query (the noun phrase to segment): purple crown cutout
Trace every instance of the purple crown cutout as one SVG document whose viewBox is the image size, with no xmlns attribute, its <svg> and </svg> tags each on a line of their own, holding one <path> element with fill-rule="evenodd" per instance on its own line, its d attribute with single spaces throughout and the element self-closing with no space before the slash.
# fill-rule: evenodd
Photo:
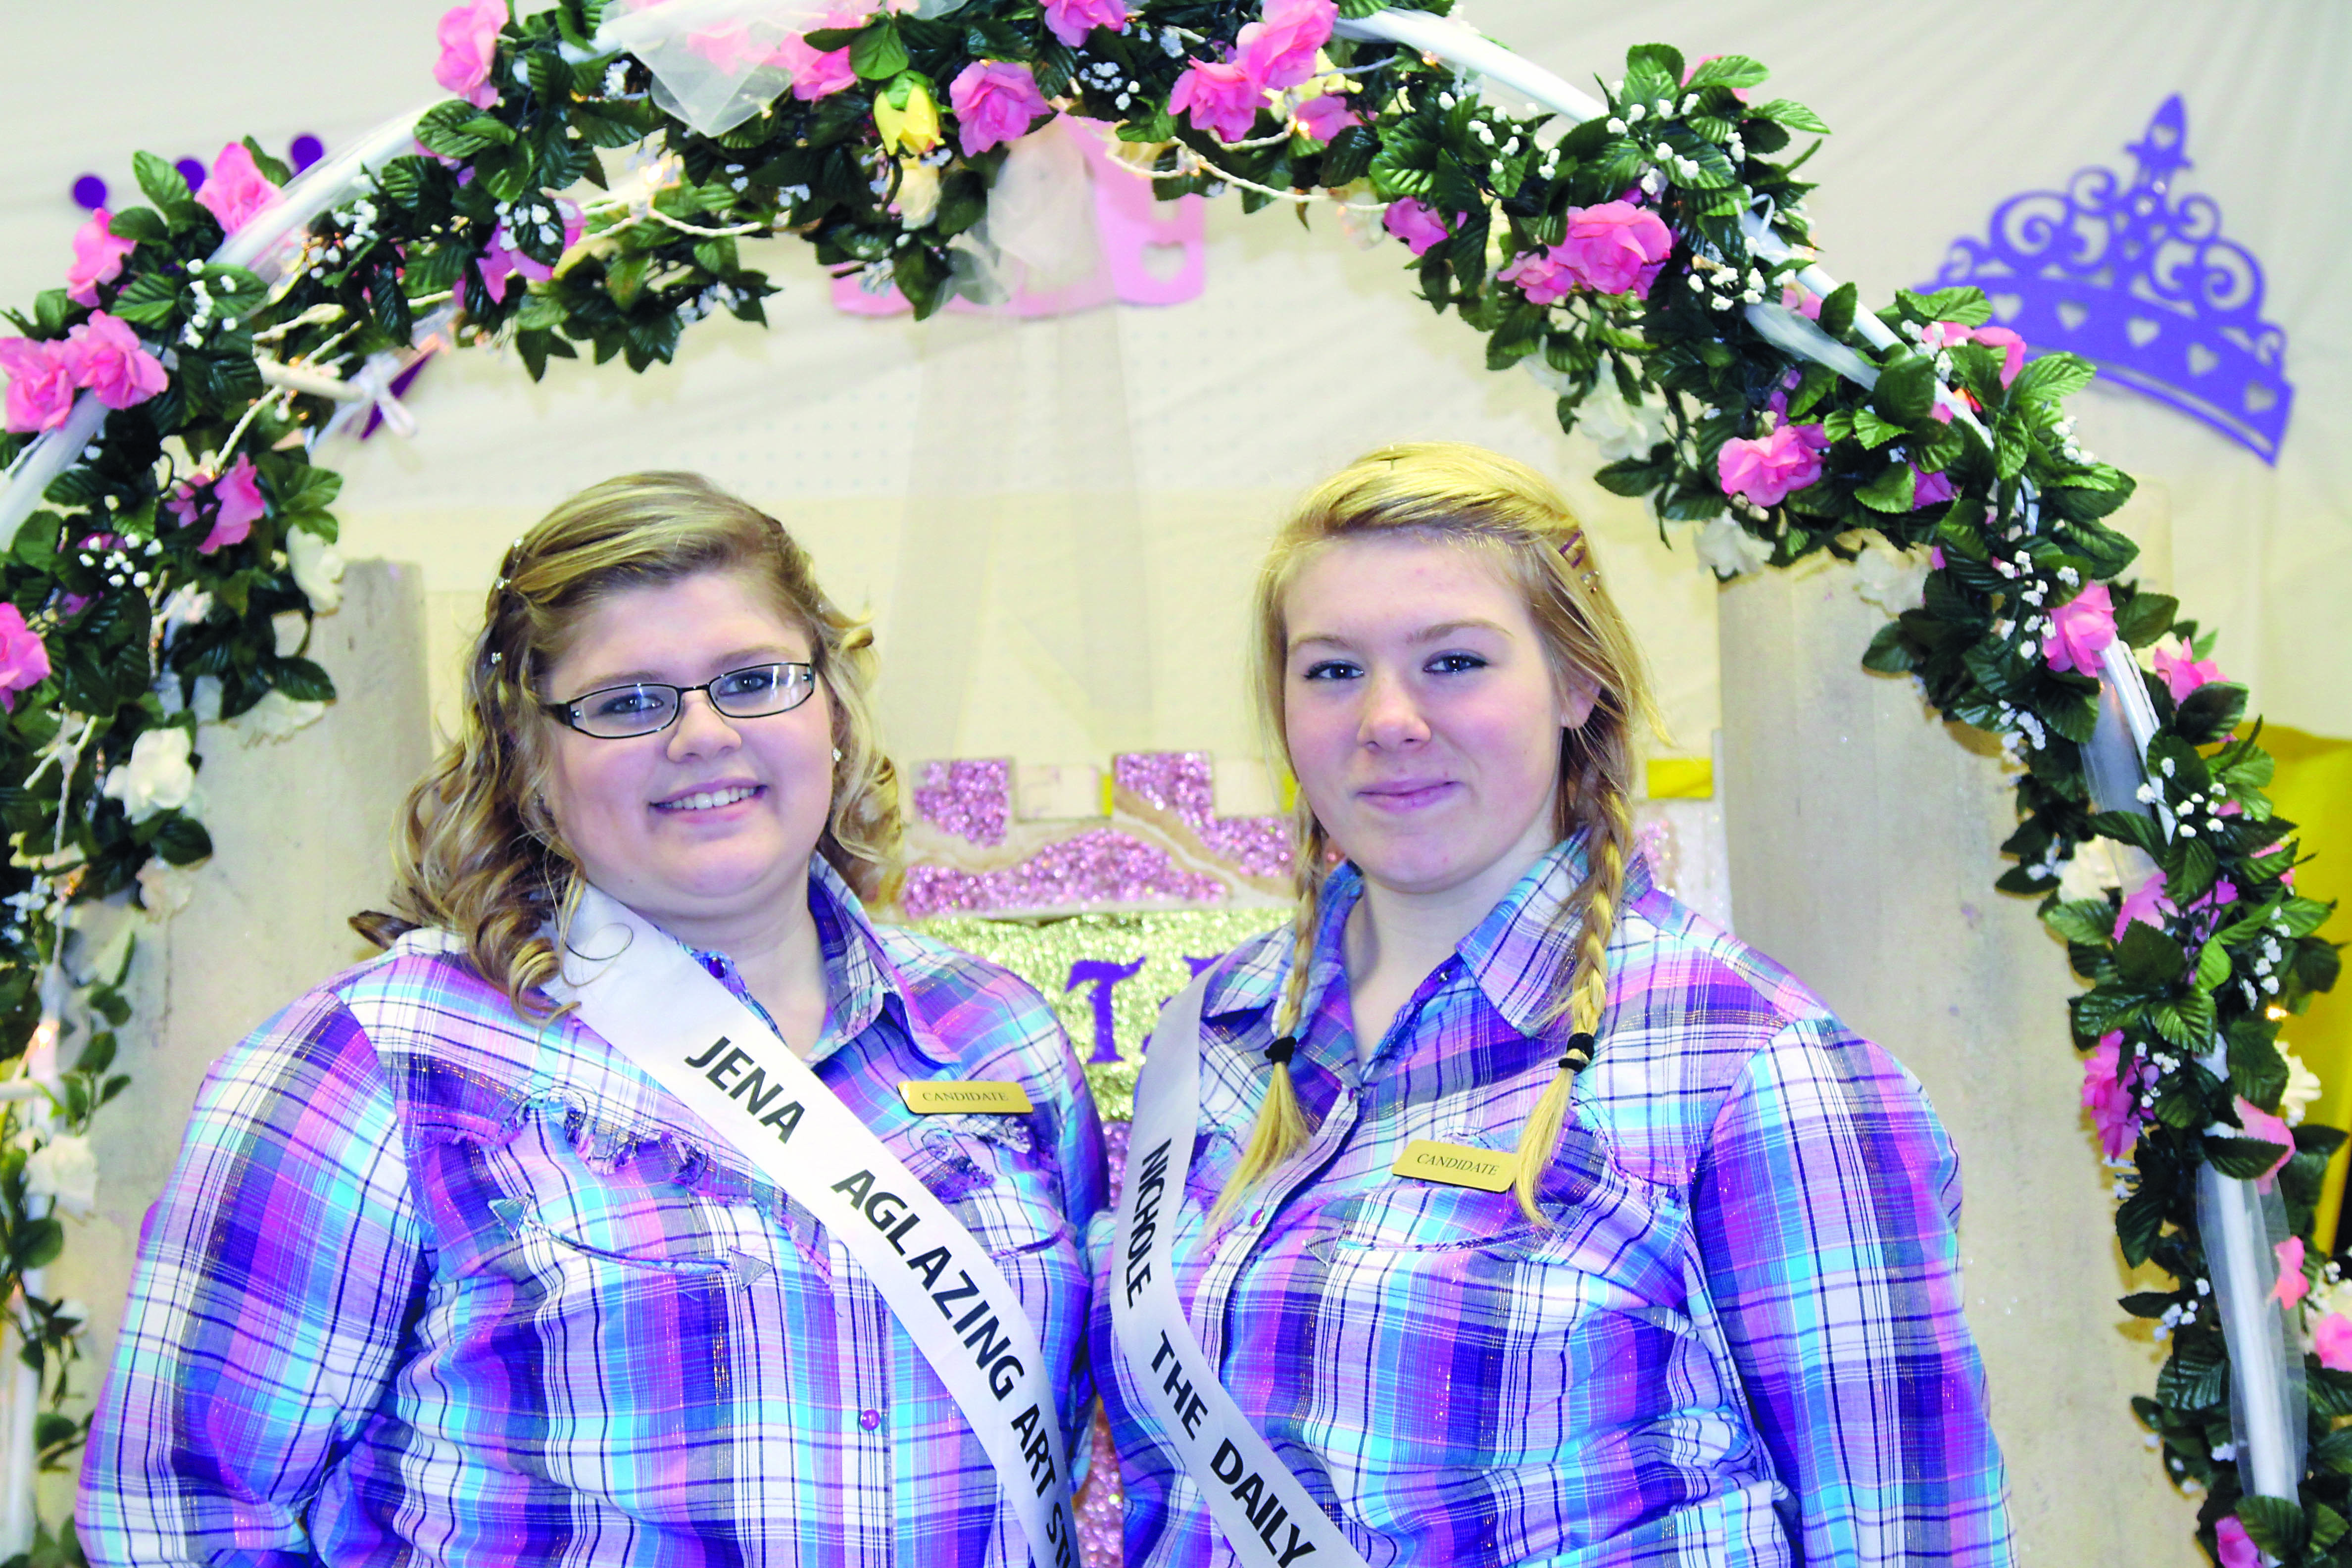
<svg viewBox="0 0 2352 1568">
<path fill-rule="evenodd" d="M 2265 286 L 2262 268 L 2245 248 L 2221 237 L 2221 210 L 2208 196 L 2170 195 L 2172 177 L 2189 167 L 2183 100 L 2175 94 L 2155 114 L 2140 141 L 2126 146 L 2139 167 L 2127 186 L 2112 169 L 2078 170 L 2064 191 L 2031 191 L 2006 200 L 1992 213 L 1988 240 L 1957 239 L 1932 288 L 1973 284 L 1986 291 L 1997 319 L 2039 351 L 2069 350 L 2095 362 L 2104 374 L 2202 420 L 2273 464 L 2290 418 L 2294 389 L 2284 377 L 2284 331 L 2259 317 Z"/>
</svg>

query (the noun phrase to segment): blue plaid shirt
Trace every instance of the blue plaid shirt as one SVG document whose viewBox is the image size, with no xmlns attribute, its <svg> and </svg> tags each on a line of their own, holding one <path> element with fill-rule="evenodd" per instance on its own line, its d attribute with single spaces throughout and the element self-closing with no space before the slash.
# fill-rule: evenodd
<svg viewBox="0 0 2352 1568">
<path fill-rule="evenodd" d="M 1309 975 L 1307 1022 L 1292 1070 L 1316 1133 L 1209 1247 L 1201 1231 L 1265 1092 L 1273 1011 L 1290 968 L 1286 931 L 1245 945 L 1222 965 L 1205 997 L 1200 1130 L 1172 1246 L 1190 1321 L 1243 1411 L 1374 1565 L 2008 1564 L 2011 1558 L 2002 1464 L 1986 1417 L 1981 1367 L 1961 1315 L 1955 1158 L 1916 1080 L 1881 1050 L 1852 1035 L 1790 976 L 1630 872 L 1609 950 L 1609 1004 L 1540 1201 L 1549 1225 L 1527 1222 L 1513 1196 L 1392 1176 L 1390 1167 L 1412 1138 L 1509 1150 L 1559 1057 L 1565 1024 L 1537 1028 L 1575 931 L 1550 928 L 1584 870 L 1580 841 L 1551 851 L 1423 983 L 1360 1069 L 1351 1029 L 1339 935 L 1361 887 L 1351 867 L 1331 879 Z M 1127 1561 L 1136 1568 L 1231 1563 L 1197 1486 L 1177 1469 L 1108 1335 L 1109 1289 L 1097 1289 L 1094 1342 L 1127 1482 Z"/>
<path fill-rule="evenodd" d="M 1027 1546 L 983 1451 L 945 1390 L 836 1238 L 574 1016 L 543 1026 L 521 1020 L 440 933 L 423 931 L 302 998 L 226 1057 L 206 1079 L 172 1184 L 148 1216 L 124 1328 L 87 1451 L 79 1536 L 93 1563 L 1024 1564 Z M 1081 1074 L 1051 1010 L 1023 981 L 918 935 L 870 926 L 848 889 L 820 862 L 811 883 L 830 983 L 831 1017 L 813 1059 L 816 1072 L 995 1254 L 1036 1324 L 1077 1453 L 1092 1383 L 1080 1363 L 1088 1284 L 1080 1231 L 1104 1198 L 1101 1132 Z M 895 1091 L 904 1079 L 1018 1080 L 1036 1109 L 1028 1116 L 913 1117 Z"/>
</svg>

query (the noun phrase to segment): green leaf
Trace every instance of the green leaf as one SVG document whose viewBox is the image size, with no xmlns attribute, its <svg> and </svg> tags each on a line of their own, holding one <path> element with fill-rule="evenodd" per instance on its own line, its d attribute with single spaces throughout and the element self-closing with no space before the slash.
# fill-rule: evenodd
<svg viewBox="0 0 2352 1568">
<path fill-rule="evenodd" d="M 2284 1499 L 2252 1495 L 2240 1497 L 2236 1514 L 2254 1545 L 2284 1563 L 2296 1560 L 2308 1536 L 2307 1521 L 2300 1503 Z"/>
<path fill-rule="evenodd" d="M 2115 910 L 2102 899 L 2086 899 L 2055 904 L 2042 913 L 2042 920 L 2053 931 L 2067 941 L 2102 946 L 2111 942 Z"/>
<path fill-rule="evenodd" d="M 911 62 L 895 21 L 886 18 L 875 21 L 860 30 L 850 47 L 849 63 L 858 78 L 866 80 L 887 80 L 908 69 Z"/>
<path fill-rule="evenodd" d="M 433 152 L 457 158 L 467 158 L 491 145 L 510 143 L 516 139 L 510 128 L 463 100 L 452 100 L 436 105 L 419 119 L 415 133 L 416 141 Z"/>
<path fill-rule="evenodd" d="M 2163 1228 L 2164 1212 L 2162 1194 L 2155 1188 L 2144 1187 L 2118 1206 L 2116 1225 L 2120 1248 L 2126 1261 L 2135 1268 L 2146 1262 Z"/>
<path fill-rule="evenodd" d="M 2217 941 L 2209 941 L 2200 952 L 2195 972 L 2195 982 L 2200 989 L 2210 993 L 2225 982 L 2231 973 L 2231 960 L 2226 947 Z"/>
<path fill-rule="evenodd" d="M 2276 1111 L 2279 1096 L 2288 1083 L 2288 1073 L 2284 1061 L 2269 1037 L 2267 1027 L 2257 1020 L 2245 1020 L 2232 1026 L 2226 1036 L 2231 1083 L 2235 1093 L 2266 1110 Z M 2220 949 L 2221 942 L 2209 942 L 2208 952 Z"/>
<path fill-rule="evenodd" d="M 206 830 L 196 819 L 175 814 L 166 818 L 152 842 L 157 853 L 169 864 L 184 866 L 203 860 L 212 854 L 213 847 Z"/>
<path fill-rule="evenodd" d="M 2090 819 L 2090 826 L 2095 834 L 2131 845 L 2153 855 L 2161 853 L 2166 847 L 2161 829 L 2153 818 L 2137 812 L 2107 811 L 2094 815 Z"/>
<path fill-rule="evenodd" d="M 1657 465 L 1640 459 L 1629 458 L 1604 466 L 1594 473 L 1595 480 L 1612 493 L 1631 497 L 1644 496 L 1672 478 L 1671 465 Z"/>
<path fill-rule="evenodd" d="M 64 1236 L 62 1225 L 55 1217 L 26 1221 L 17 1227 L 11 1240 L 10 1261 L 15 1268 L 25 1269 L 40 1268 L 54 1260 L 63 1250 Z"/>
<path fill-rule="evenodd" d="M 2243 686 L 2221 682 L 2211 682 L 2200 687 L 2180 700 L 2176 710 L 2175 728 L 2193 744 L 2207 744 L 2228 734 L 2242 719 L 2249 694 Z"/>
<path fill-rule="evenodd" d="M 2324 1502 L 2315 1502 L 2312 1506 L 2308 1542 L 2313 1551 L 2325 1552 L 2346 1535 L 2349 1527 L 2344 1517 Z"/>
<path fill-rule="evenodd" d="M 1852 327 L 1858 305 L 1858 289 L 1855 284 L 1849 282 L 1841 285 L 1822 300 L 1818 323 L 1823 331 L 1834 339 L 1843 339 Z"/>
<path fill-rule="evenodd" d="M 1330 188 L 1342 187 L 1367 174 L 1381 147 L 1380 139 L 1370 128 L 1360 124 L 1343 128 L 1332 140 L 1326 150 L 1318 177 L 1321 184 Z"/>
<path fill-rule="evenodd" d="M 2118 1304 L 2131 1316 L 2146 1319 L 2158 1319 L 2177 1302 L 2173 1293 L 2149 1291 L 2134 1293 L 2119 1299 Z"/>
<path fill-rule="evenodd" d="M 147 151 L 134 153 L 134 174 L 142 191 L 161 213 L 172 232 L 177 233 L 194 221 L 198 212 L 186 180 L 171 162 Z"/>
<path fill-rule="evenodd" d="M 1721 86 L 1737 89 L 1753 87 L 1767 79 L 1769 72 L 1761 64 L 1742 55 L 1723 55 L 1702 62 L 1694 68 L 1684 85 L 1686 89 L 1696 89 L 1712 86 Z"/>
<path fill-rule="evenodd" d="M 2276 917 L 2284 934 L 2290 938 L 2300 938 L 2315 932 L 2331 913 L 2331 905 L 2299 896 L 2290 896 L 2282 902 Z"/>
<path fill-rule="evenodd" d="M 2284 1152 L 2279 1145 L 2264 1140 L 2237 1137 L 2206 1137 L 2201 1142 L 2209 1162 L 2221 1174 L 2238 1179 L 2254 1179 L 2264 1175 L 2277 1163 Z"/>
<path fill-rule="evenodd" d="M 2182 1334 L 2176 1339 L 2174 1352 L 2160 1373 L 2157 1392 L 2160 1403 L 2178 1410 L 2201 1410 L 2221 1405 L 2229 1395 L 2229 1367 L 2217 1333 L 2193 1335 Z"/>
<path fill-rule="evenodd" d="M 2049 353 L 2030 360 L 2015 380 L 2011 395 L 2013 399 L 2034 398 L 2053 400 L 2072 396 L 2089 385 L 2096 374 L 2095 369 L 2089 362 L 2070 353 Z"/>
<path fill-rule="evenodd" d="M 112 314 L 134 324 L 150 326 L 163 322 L 179 309 L 180 289 L 176 280 L 160 272 L 149 272 L 136 277 L 113 302 Z"/>
<path fill-rule="evenodd" d="M 142 207 L 130 207 L 113 215 L 110 227 L 115 237 L 140 244 L 163 240 L 169 232 L 162 217 L 152 209 Z"/>
<path fill-rule="evenodd" d="M 1832 130 L 1814 111 L 1804 106 L 1789 100 L 1775 100 L 1762 105 L 1751 107 L 1748 111 L 1750 117 L 1770 121 L 1792 130 L 1817 134 L 1830 134 Z"/>
<path fill-rule="evenodd" d="M 324 668 L 306 658 L 286 658 L 276 660 L 269 668 L 270 682 L 290 700 L 310 701 L 333 701 L 336 694 L 332 680 Z"/>
<path fill-rule="evenodd" d="M 1915 508 L 1916 475 L 1907 462 L 1899 460 L 1888 466 L 1875 479 L 1855 490 L 1854 499 L 1875 510 L 1890 513 L 1907 513 Z"/>
<path fill-rule="evenodd" d="M 2147 647 L 2168 631 L 2179 609 L 2179 601 L 2172 596 L 2146 591 L 2136 593 L 2116 615 L 2116 632 L 2131 647 Z"/>
<path fill-rule="evenodd" d="M 1935 374 L 1932 362 L 1917 353 L 1906 352 L 1883 370 L 1871 395 L 1871 405 L 1888 419 L 1904 426 L 1916 425 L 1929 418 L 1934 405 Z"/>
<path fill-rule="evenodd" d="M 2187 961 L 2179 944 L 2167 934 L 2144 921 L 2131 921 L 2116 950 L 2118 971 L 2126 982 L 2140 989 L 2154 990 L 2169 984 L 2181 975 Z"/>
<path fill-rule="evenodd" d="M 1878 673 L 1895 675 L 1907 673 L 1916 668 L 1918 661 L 1904 635 L 1904 628 L 1899 621 L 1889 620 L 1874 637 L 1861 661 L 1864 668 Z"/>
</svg>

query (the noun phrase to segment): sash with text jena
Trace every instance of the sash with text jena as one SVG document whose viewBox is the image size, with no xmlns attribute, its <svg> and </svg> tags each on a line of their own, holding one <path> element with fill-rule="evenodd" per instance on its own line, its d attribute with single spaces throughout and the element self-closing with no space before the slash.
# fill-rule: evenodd
<svg viewBox="0 0 2352 1568">
<path fill-rule="evenodd" d="M 1077 1550 L 1063 1435 L 1039 1339 L 1011 1284 L 981 1243 L 763 1022 L 667 934 L 593 887 L 579 905 L 561 982 L 548 987 L 559 1002 L 575 1002 L 584 1023 L 684 1103 L 834 1231 L 953 1397 L 988 1455 L 1024 1532 L 1035 1568 L 1076 1568 Z"/>
<path fill-rule="evenodd" d="M 1204 973 L 1163 1009 L 1135 1090 L 1129 1155 L 1118 1204 L 1112 1305 L 1115 1339 L 1130 1383 L 1156 1415 L 1161 1436 L 1202 1492 L 1228 1546 L 1249 1568 L 1364 1568 L 1363 1560 L 1295 1475 L 1279 1459 L 1225 1391 L 1184 1316 L 1175 1286 L 1171 1239 L 1174 1201 L 1184 1190 L 1197 1121 L 1201 1009 L 1210 974 Z"/>
</svg>

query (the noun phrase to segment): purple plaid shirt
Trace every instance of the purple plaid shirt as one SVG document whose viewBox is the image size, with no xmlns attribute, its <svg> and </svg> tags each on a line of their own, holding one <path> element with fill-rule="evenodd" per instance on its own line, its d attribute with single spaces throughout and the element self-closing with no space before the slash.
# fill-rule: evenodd
<svg viewBox="0 0 2352 1568">
<path fill-rule="evenodd" d="M 1531 1038 L 1571 936 L 1545 929 L 1584 871 L 1579 841 L 1554 849 L 1418 989 L 1360 1071 L 1340 952 L 1340 929 L 1361 888 L 1352 867 L 1332 878 L 1310 976 L 1308 1022 L 1292 1070 L 1316 1133 L 1209 1247 L 1201 1230 L 1264 1093 L 1272 1012 L 1290 966 L 1287 931 L 1246 944 L 1223 964 L 1205 998 L 1199 1137 L 1173 1241 L 1180 1297 L 1235 1402 L 1373 1565 L 2007 1564 L 2011 1559 L 2002 1463 L 1986 1418 L 1981 1366 L 1961 1316 L 1956 1159 L 1915 1079 L 1877 1047 L 1853 1036 L 1790 976 L 1656 889 L 1636 862 L 1610 944 L 1610 993 L 1595 1059 L 1575 1087 L 1571 1121 L 1539 1194 L 1549 1226 L 1525 1221 L 1513 1196 L 1394 1176 L 1390 1167 L 1412 1138 L 1507 1151 L 1554 1069 L 1566 1024 Z M 1097 1290 L 1094 1344 L 1125 1472 L 1130 1568 L 1192 1568 L 1234 1561 L 1111 1349 L 1108 1289 Z"/>
<path fill-rule="evenodd" d="M 525 1023 L 439 933 L 422 931 L 298 1001 L 217 1064 L 200 1096 L 173 1180 L 148 1217 L 124 1328 L 89 1446 L 79 1510 L 80 1538 L 93 1563 L 1024 1564 L 1027 1546 L 983 1451 L 949 1395 L 835 1237 L 579 1020 Z M 1091 1385 L 1081 1363 L 1088 1286 L 1081 1231 L 1104 1197 L 1102 1135 L 1082 1076 L 1051 1010 L 1021 980 L 924 938 L 869 925 L 850 891 L 821 863 L 811 879 L 832 998 L 815 1071 L 994 1253 L 1036 1324 L 1077 1453 Z M 1029 1116 L 911 1116 L 895 1090 L 904 1079 L 1018 1080 L 1037 1108 Z"/>
</svg>

